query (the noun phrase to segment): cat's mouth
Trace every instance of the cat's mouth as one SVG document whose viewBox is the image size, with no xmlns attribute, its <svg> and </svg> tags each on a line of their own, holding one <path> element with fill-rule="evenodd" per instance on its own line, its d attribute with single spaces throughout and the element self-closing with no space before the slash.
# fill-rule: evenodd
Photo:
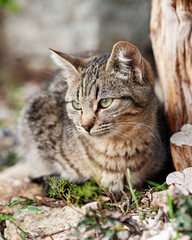
<svg viewBox="0 0 192 240">
<path fill-rule="evenodd" d="M 96 137 L 100 137 L 105 136 L 111 133 L 111 128 L 113 124 L 111 123 L 104 123 L 106 124 L 95 125 L 91 128 L 89 129 L 85 129 L 82 127 L 77 126 L 78 131 L 82 134 L 89 136 Z"/>
</svg>

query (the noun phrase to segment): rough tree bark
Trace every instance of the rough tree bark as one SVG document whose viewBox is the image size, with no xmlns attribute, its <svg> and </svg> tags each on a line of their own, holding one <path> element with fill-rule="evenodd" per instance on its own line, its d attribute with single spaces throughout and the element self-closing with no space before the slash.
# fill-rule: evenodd
<svg viewBox="0 0 192 240">
<path fill-rule="evenodd" d="M 184 169 L 192 166 L 192 125 L 188 124 L 185 124 L 181 129 L 181 131 L 174 134 L 173 135 L 170 140 L 170 142 L 172 157 L 174 165 L 177 171 L 183 171 Z"/>
<path fill-rule="evenodd" d="M 151 12 L 151 21 L 150 25 L 151 33 L 150 33 L 155 60 L 159 77 L 161 82 L 164 98 L 166 115 L 171 133 L 174 133 L 180 130 L 182 126 L 186 123 L 192 124 L 192 0 L 151 0 L 152 9 Z"/>
</svg>

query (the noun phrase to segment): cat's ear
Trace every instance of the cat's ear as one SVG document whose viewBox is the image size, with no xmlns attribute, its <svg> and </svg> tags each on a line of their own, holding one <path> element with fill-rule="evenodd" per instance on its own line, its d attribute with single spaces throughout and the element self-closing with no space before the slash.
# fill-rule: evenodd
<svg viewBox="0 0 192 240">
<path fill-rule="evenodd" d="M 118 41 L 113 47 L 113 49 L 109 59 L 106 66 L 106 70 L 109 71 L 114 75 L 119 78 L 123 78 L 126 79 L 127 77 L 133 70 L 136 71 L 140 69 L 142 64 L 142 58 L 140 53 L 137 47 L 130 43 L 126 41 Z"/>
<path fill-rule="evenodd" d="M 63 74 L 67 82 L 70 83 L 71 80 L 75 78 L 73 77 L 78 77 L 79 73 L 78 69 L 80 68 L 78 67 L 82 67 L 87 64 L 88 59 L 80 58 L 74 56 L 68 55 L 64 53 L 50 49 L 52 58 L 59 68 L 61 68 Z"/>
</svg>

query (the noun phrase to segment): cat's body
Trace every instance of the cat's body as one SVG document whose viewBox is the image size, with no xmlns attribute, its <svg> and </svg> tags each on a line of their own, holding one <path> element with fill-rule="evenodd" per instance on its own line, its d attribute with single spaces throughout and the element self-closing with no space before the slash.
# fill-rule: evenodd
<svg viewBox="0 0 192 240">
<path fill-rule="evenodd" d="M 99 177 L 102 184 L 114 193 L 118 193 L 123 189 L 127 174 L 127 168 L 130 169 L 133 187 L 141 186 L 143 182 L 153 176 L 161 169 L 164 159 L 162 146 L 157 131 L 157 102 L 154 90 L 153 76 L 149 64 L 143 59 L 135 46 L 127 42 L 118 42 L 114 47 L 112 53 L 99 54 L 90 58 L 81 58 L 69 56 L 58 52 L 53 52 L 53 57 L 62 70 L 55 78 L 46 90 L 31 98 L 22 111 L 19 123 L 20 156 L 28 161 L 31 166 L 31 176 L 35 178 L 52 174 L 60 174 L 61 177 L 73 182 L 82 182 L 94 176 Z"/>
</svg>

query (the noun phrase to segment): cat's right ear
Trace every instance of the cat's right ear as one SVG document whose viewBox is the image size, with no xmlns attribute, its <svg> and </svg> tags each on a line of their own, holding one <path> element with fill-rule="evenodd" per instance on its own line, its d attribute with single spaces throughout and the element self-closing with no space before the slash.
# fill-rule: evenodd
<svg viewBox="0 0 192 240">
<path fill-rule="evenodd" d="M 61 68 L 63 74 L 68 84 L 76 77 L 78 77 L 79 74 L 78 69 L 83 63 L 81 62 L 80 58 L 77 58 L 73 56 L 71 56 L 61 52 L 53 50 L 54 49 L 49 49 L 51 52 L 51 56 L 52 58 L 59 68 Z"/>
<path fill-rule="evenodd" d="M 110 57 L 108 61 L 106 66 L 106 70 L 110 72 L 115 76 L 118 78 L 121 78 L 126 79 L 129 74 L 133 71 L 141 72 L 142 62 L 141 54 L 140 53 L 137 47 L 130 43 L 131 42 L 123 41 L 118 41 L 113 47 L 113 49 Z"/>
</svg>

